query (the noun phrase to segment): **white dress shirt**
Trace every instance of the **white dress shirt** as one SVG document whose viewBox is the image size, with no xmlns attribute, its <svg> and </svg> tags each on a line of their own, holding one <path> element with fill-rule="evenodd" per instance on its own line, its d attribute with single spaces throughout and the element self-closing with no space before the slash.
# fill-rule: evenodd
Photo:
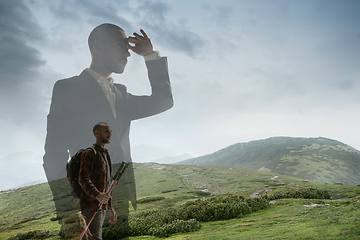
<svg viewBox="0 0 360 240">
<path fill-rule="evenodd" d="M 93 77 L 96 79 L 103 91 L 108 100 L 113 113 L 116 120 L 116 110 L 115 108 L 116 96 L 112 89 L 114 89 L 114 81 L 112 77 L 106 78 L 107 77 L 101 75 L 92 69 L 90 68 L 86 68 L 85 70 Z M 153 52 L 149 54 L 144 56 L 144 61 L 149 61 L 156 60 L 160 58 L 159 52 L 157 51 L 153 51 Z"/>
</svg>

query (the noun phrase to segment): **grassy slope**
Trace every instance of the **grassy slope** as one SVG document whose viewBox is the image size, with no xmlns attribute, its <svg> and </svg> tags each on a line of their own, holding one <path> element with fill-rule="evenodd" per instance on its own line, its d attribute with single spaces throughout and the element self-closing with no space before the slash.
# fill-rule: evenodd
<svg viewBox="0 0 360 240">
<path fill-rule="evenodd" d="M 6 192 L 0 192 L 0 239 L 5 239 L 20 232 L 25 232 L 37 229 L 58 232 L 60 226 L 49 218 L 54 217 L 54 209 L 52 199 L 52 195 L 47 183 L 17 189 Z"/>
<path fill-rule="evenodd" d="M 320 219 L 317 228 L 328 228 L 332 224 L 339 227 L 340 231 L 345 231 L 346 236 L 351 236 L 346 231 L 351 228 L 354 218 L 358 221 L 360 214 L 358 210 L 350 207 L 360 205 L 355 197 L 360 193 L 360 187 L 345 185 L 321 184 L 315 182 L 305 181 L 292 177 L 280 175 L 275 179 L 274 174 L 236 168 L 205 166 L 171 165 L 147 164 L 134 164 L 137 183 L 138 198 L 144 198 L 148 196 L 162 196 L 163 200 L 138 205 L 138 211 L 149 209 L 163 208 L 180 204 L 190 199 L 198 198 L 200 191 L 207 191 L 213 193 L 230 193 L 237 192 L 247 197 L 257 191 L 261 193 L 266 191 L 277 192 L 295 188 L 312 187 L 329 190 L 335 198 L 343 197 L 355 199 L 349 204 L 344 200 L 328 201 L 330 206 L 315 208 L 307 208 L 301 205 L 305 202 L 311 203 L 313 200 L 280 200 L 275 204 L 264 210 L 241 219 L 210 223 L 206 223 L 200 231 L 195 233 L 174 235 L 173 239 L 182 239 L 185 235 L 193 239 L 206 239 L 201 237 L 207 235 L 217 237 L 211 239 L 222 239 L 229 234 L 241 235 L 256 238 L 256 234 L 265 234 L 258 228 L 261 227 L 273 232 L 273 234 L 281 234 L 284 230 L 296 233 L 300 228 L 299 224 L 303 223 L 307 226 L 312 226 L 314 217 L 301 212 L 308 212 Z M 1 192 L 0 197 L 0 239 L 5 239 L 18 233 L 34 230 L 51 230 L 55 235 L 60 226 L 56 221 L 51 221 L 50 218 L 55 216 L 51 200 L 52 195 L 46 183 L 18 189 L 8 193 Z M 344 212 L 349 215 L 349 222 L 336 223 Z M 64 188 L 64 203 L 71 203 L 71 197 L 67 196 L 64 182 L 59 182 Z M 328 217 L 330 221 L 320 220 L 323 214 Z M 318 209 L 328 209 L 328 213 L 320 213 Z M 290 217 L 292 219 L 293 225 L 288 225 Z M 330 235 L 332 230 L 326 230 Z M 253 220 L 262 218 L 262 221 Z M 143 239 L 139 237 L 134 239 Z"/>
<path fill-rule="evenodd" d="M 359 239 L 360 229 L 359 222 L 360 211 L 358 207 L 360 198 L 350 200 L 337 200 L 336 202 L 329 200 L 313 200 L 287 199 L 279 200 L 268 208 L 244 217 L 240 219 L 233 219 L 225 221 L 218 221 L 207 223 L 203 223 L 203 227 L 199 231 L 192 233 L 175 234 L 167 239 L 187 239 L 200 240 L 223 239 L 231 239 L 235 240 L 242 239 Z M 149 239 L 161 239 L 151 236 L 143 236 L 139 237 L 131 237 L 130 240 Z M 315 207 L 309 207 L 304 205 L 316 204 L 323 204 Z"/>
<path fill-rule="evenodd" d="M 353 185 L 360 185 L 360 177 L 359 173 L 360 165 L 360 151 L 338 141 L 324 138 L 302 138 L 280 137 L 275 137 L 267 139 L 254 141 L 246 143 L 238 143 L 225 148 L 209 155 L 183 161 L 178 164 L 207 165 L 226 166 L 279 173 L 315 181 L 322 183 L 341 183 Z"/>
</svg>

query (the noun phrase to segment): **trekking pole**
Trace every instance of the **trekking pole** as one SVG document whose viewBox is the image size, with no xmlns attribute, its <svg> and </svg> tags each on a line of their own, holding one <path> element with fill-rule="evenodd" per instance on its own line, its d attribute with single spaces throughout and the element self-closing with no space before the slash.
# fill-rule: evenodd
<svg viewBox="0 0 360 240">
<path fill-rule="evenodd" d="M 122 162 L 120 165 L 120 166 L 113 178 L 112 182 L 111 183 L 108 187 L 106 191 L 107 194 L 111 192 L 123 174 L 125 170 L 130 164 L 128 163 Z M 97 210 L 93 215 L 92 217 L 85 227 L 81 234 L 77 240 L 81 240 L 83 237 L 85 233 L 95 216 L 101 208 L 103 204 L 104 203 L 99 203 Z"/>
</svg>

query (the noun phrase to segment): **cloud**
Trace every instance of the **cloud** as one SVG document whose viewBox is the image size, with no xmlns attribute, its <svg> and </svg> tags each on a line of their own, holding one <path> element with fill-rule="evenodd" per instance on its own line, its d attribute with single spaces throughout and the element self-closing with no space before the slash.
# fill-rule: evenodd
<svg viewBox="0 0 360 240">
<path fill-rule="evenodd" d="M 176 52 L 182 52 L 186 54 L 191 57 L 196 57 L 203 49 L 204 41 L 196 34 L 185 28 L 180 24 L 172 24 L 166 23 L 159 25 L 151 24 L 144 22 L 143 26 L 145 26 L 155 33 L 154 37 L 159 44 L 163 47 Z M 176 31 L 173 30 L 176 29 Z"/>
<path fill-rule="evenodd" d="M 327 136 L 336 130 L 342 134 L 344 142 L 357 141 L 356 131 L 346 130 L 343 125 L 356 129 L 356 114 L 360 100 L 359 70 L 360 42 L 359 21 L 360 2 L 351 0 L 344 2 L 318 0 L 314 1 L 216 1 L 112 0 L 64 1 L 59 0 L 45 1 L 4 1 L 0 2 L 0 98 L 1 124 L 10 123 L 16 133 L 6 134 L 0 145 L 5 146 L 9 154 L 17 150 L 32 150 L 27 143 L 40 142 L 36 149 L 42 148 L 46 129 L 46 120 L 53 83 L 58 79 L 77 74 L 91 62 L 86 41 L 91 29 L 104 22 L 112 22 L 122 27 L 128 35 L 142 28 L 150 35 L 156 49 L 164 56 L 168 56 L 170 73 L 175 101 L 174 108 L 158 117 L 135 122 L 132 131 L 132 145 L 152 142 L 156 145 L 171 147 L 180 153 L 206 153 L 235 142 L 273 136 L 277 134 L 290 135 L 318 134 L 317 129 L 324 122 L 334 119 L 331 127 L 323 126 L 320 134 Z M 146 94 L 149 90 L 143 58 L 133 55 L 124 74 L 115 76 L 115 80 L 126 84 L 130 92 L 137 94 Z M 343 123 L 352 118 L 352 124 Z M 317 125 L 312 121 L 312 117 L 317 120 Z"/>
<path fill-rule="evenodd" d="M 60 0 L 61 1 L 52 1 L 48 3 L 47 7 L 51 12 L 53 17 L 58 20 L 61 20 L 60 23 L 66 22 L 71 23 L 76 22 L 80 24 L 81 27 L 84 24 L 96 25 L 99 25 L 100 23 L 109 22 L 116 24 L 124 28 L 128 28 L 132 26 L 129 21 L 125 17 L 129 12 L 129 0 L 110 1 L 112 0 L 99 1 L 93 0 L 72 2 L 71 4 Z"/>
<path fill-rule="evenodd" d="M 41 23 L 41 25 L 46 31 L 48 39 L 41 47 L 50 52 L 58 51 L 58 54 L 74 55 L 79 52 L 86 50 L 88 54 L 87 38 L 93 28 L 103 23 L 112 23 L 118 25 L 124 29 L 125 31 L 132 28 L 132 25 L 128 19 L 131 13 L 129 9 L 129 1 L 113 1 L 109 0 L 99 1 L 94 0 L 65 2 L 60 0 L 55 0 L 51 1 L 38 1 L 30 2 L 28 5 L 34 13 Z M 51 57 L 51 53 L 49 53 L 49 57 Z"/>
<path fill-rule="evenodd" d="M 42 30 L 34 18 L 28 7 L 21 1 L 0 1 L 0 53 L 1 57 L 0 64 L 0 85 L 1 101 L 0 110 L 4 115 L 1 120 L 20 123 L 31 119 L 35 119 L 38 110 L 37 105 L 44 102 L 42 98 L 38 93 L 39 81 L 40 75 L 38 69 L 46 64 L 45 60 L 42 59 L 40 51 L 29 44 L 32 42 L 38 42 L 42 40 L 44 35 Z"/>
<path fill-rule="evenodd" d="M 45 64 L 45 61 L 41 59 L 41 55 L 38 50 L 28 45 L 27 41 L 36 41 L 42 38 L 43 32 L 32 16 L 30 10 L 26 7 L 22 1 L 1 1 L 0 4 L 0 44 L 1 62 L 0 69 L 1 75 L 0 84 L 4 87 L 9 87 L 14 86 L 20 82 L 24 81 L 24 77 L 28 77 L 34 75 L 34 71 L 39 67 Z"/>
<path fill-rule="evenodd" d="M 184 19 L 173 20 L 169 13 L 173 10 L 168 3 L 147 0 L 139 1 L 97 1 L 93 0 L 72 2 L 72 4 L 62 1 L 54 0 L 54 1 L 43 3 L 34 2 L 31 6 L 33 11 L 42 16 L 46 17 L 50 20 L 41 24 L 47 29 L 48 36 L 51 40 L 49 48 L 54 48 L 61 49 L 61 51 L 71 52 L 75 51 L 74 43 L 78 41 L 77 37 L 81 34 L 85 38 L 95 26 L 105 22 L 113 23 L 123 28 L 128 35 L 143 28 L 157 45 L 170 50 L 187 54 L 189 56 L 194 57 L 202 50 L 205 41 L 189 27 Z M 79 34 L 70 34 L 76 32 Z"/>
<path fill-rule="evenodd" d="M 181 52 L 186 54 L 191 57 L 196 57 L 203 49 L 205 42 L 198 34 L 192 31 L 191 27 L 189 27 L 184 19 L 180 19 L 176 22 L 173 22 L 169 16 L 170 13 L 177 10 L 171 8 L 167 3 L 150 1 L 147 0 L 139 2 L 142 3 L 137 8 L 133 10 L 136 14 L 140 16 L 139 25 L 151 32 L 151 38 L 158 44 L 167 49 L 177 52 Z"/>
<path fill-rule="evenodd" d="M 25 5 L 24 1 L 18 1 L 4 0 L 0 2 L 1 6 L 0 11 L 0 25 L 2 30 L 0 35 L 19 36 L 23 37 L 23 41 L 31 40 L 42 39 L 43 33 L 28 7 Z"/>
<path fill-rule="evenodd" d="M 9 88 L 18 87 L 20 83 L 27 81 L 36 75 L 36 70 L 45 64 L 45 61 L 41 59 L 41 53 L 36 49 L 27 45 L 20 35 L 18 37 L 9 35 L 2 34 L 0 38 L 1 66 L 0 64 L 1 79 L 0 83 L 4 91 L 4 88 Z"/>
<path fill-rule="evenodd" d="M 208 15 L 207 18 L 208 19 L 207 24 L 214 27 L 215 30 L 219 30 L 223 31 L 225 29 L 231 31 L 231 30 L 229 22 L 233 19 L 234 10 L 233 6 L 229 5 L 225 5 L 215 6 L 212 4 L 208 4 L 208 3 L 203 5 L 202 9 L 203 9 L 207 12 L 206 14 Z"/>
</svg>

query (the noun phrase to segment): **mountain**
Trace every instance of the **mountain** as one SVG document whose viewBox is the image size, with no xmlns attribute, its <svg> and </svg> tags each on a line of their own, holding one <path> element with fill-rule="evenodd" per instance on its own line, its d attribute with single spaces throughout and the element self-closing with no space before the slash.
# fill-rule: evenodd
<svg viewBox="0 0 360 240">
<path fill-rule="evenodd" d="M 138 145 L 131 148 L 131 153 L 133 162 L 140 163 L 150 162 L 154 162 L 164 164 L 170 164 L 188 159 L 194 157 L 188 154 L 180 154 L 173 149 L 162 148 L 162 147 L 144 144 L 141 145 Z"/>
<path fill-rule="evenodd" d="M 188 154 L 183 154 L 178 156 L 165 157 L 151 161 L 153 162 L 161 164 L 173 164 L 177 162 L 186 160 L 194 157 Z"/>
<path fill-rule="evenodd" d="M 315 138 L 271 137 L 267 139 L 252 141 L 244 143 L 236 143 L 211 154 L 179 162 L 175 164 L 194 165 L 209 165 L 235 167 L 262 171 L 282 174 L 315 181 L 322 183 L 341 183 L 351 185 L 360 185 L 360 151 L 338 141 L 321 137 Z"/>
</svg>

